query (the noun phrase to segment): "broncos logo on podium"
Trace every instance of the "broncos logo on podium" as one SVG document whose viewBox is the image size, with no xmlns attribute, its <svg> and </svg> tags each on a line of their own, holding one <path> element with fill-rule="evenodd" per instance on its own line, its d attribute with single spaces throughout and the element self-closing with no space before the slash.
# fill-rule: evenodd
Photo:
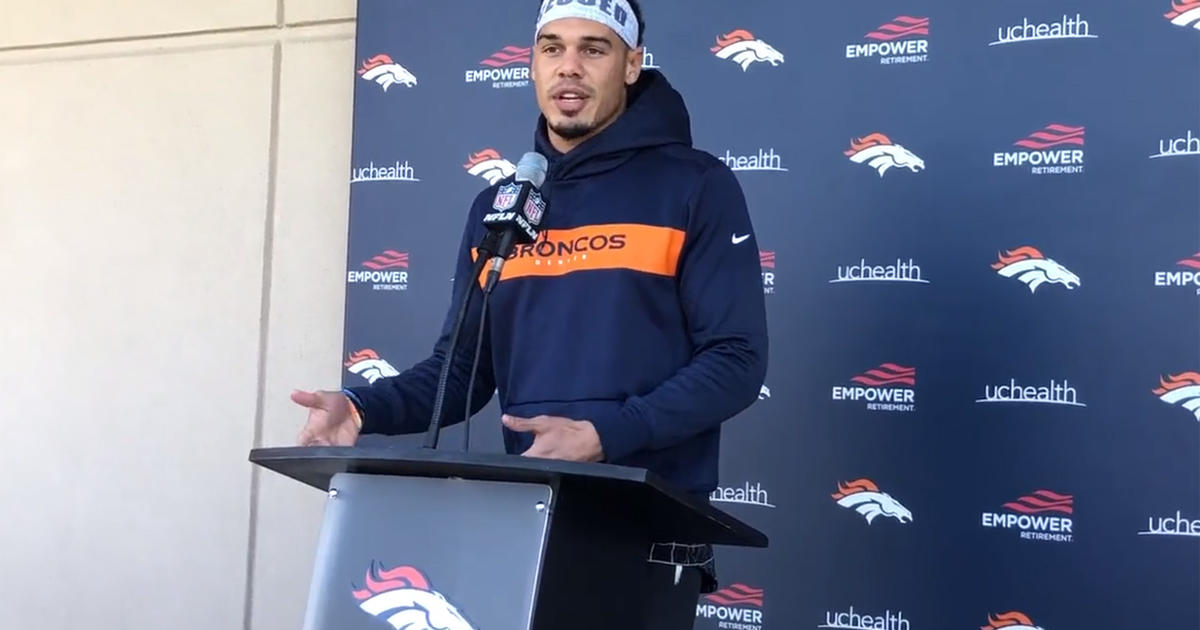
<svg viewBox="0 0 1200 630">
<path fill-rule="evenodd" d="M 1000 275 L 1007 278 L 1015 278 L 1028 286 L 1031 292 L 1036 292 L 1037 288 L 1044 284 L 1060 284 L 1071 290 L 1081 286 L 1080 278 L 1060 263 L 1048 258 L 1037 248 L 1030 246 L 1023 246 L 1000 255 L 998 261 L 992 264 L 992 268 Z"/>
<path fill-rule="evenodd" d="M 831 495 L 840 506 L 852 509 L 864 516 L 869 524 L 876 518 L 880 516 L 893 517 L 901 523 L 911 522 L 913 518 L 912 513 L 899 502 L 886 493 L 882 492 L 876 484 L 870 479 L 860 479 L 847 483 L 838 483 L 838 492 Z"/>
<path fill-rule="evenodd" d="M 877 171 L 881 178 L 890 169 L 895 167 L 906 168 L 915 173 L 925 169 L 925 164 L 922 159 L 901 145 L 895 143 L 885 134 L 876 132 L 863 137 L 852 140 L 851 145 L 844 153 L 853 162 L 859 164 L 866 164 Z"/>
<path fill-rule="evenodd" d="M 784 63 L 784 55 L 764 41 L 755 37 L 752 33 L 744 29 L 737 29 L 718 38 L 716 45 L 709 50 L 719 58 L 732 61 L 742 67 L 743 71 L 748 71 L 749 66 L 756 62 L 765 62 L 775 66 Z"/>
<path fill-rule="evenodd" d="M 354 590 L 353 595 L 364 612 L 385 620 L 396 630 L 476 630 L 443 595 L 432 589 L 425 575 L 412 566 L 401 566 L 385 571 L 373 561 L 366 574 L 366 588 Z"/>
</svg>

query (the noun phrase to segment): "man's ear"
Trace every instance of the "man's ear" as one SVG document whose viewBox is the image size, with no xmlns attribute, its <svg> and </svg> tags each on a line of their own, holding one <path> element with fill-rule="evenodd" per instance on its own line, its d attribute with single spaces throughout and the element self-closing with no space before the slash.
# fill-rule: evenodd
<svg viewBox="0 0 1200 630">
<path fill-rule="evenodd" d="M 634 85 L 639 78 L 643 67 L 644 59 L 644 46 L 640 46 L 629 51 L 627 61 L 627 66 L 625 74 L 625 83 L 630 86 Z"/>
</svg>

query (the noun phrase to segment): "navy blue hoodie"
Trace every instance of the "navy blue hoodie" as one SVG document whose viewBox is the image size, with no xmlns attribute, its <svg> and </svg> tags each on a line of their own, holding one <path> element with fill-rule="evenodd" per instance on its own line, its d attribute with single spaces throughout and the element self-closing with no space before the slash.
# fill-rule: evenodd
<svg viewBox="0 0 1200 630">
<path fill-rule="evenodd" d="M 717 485 L 720 425 L 756 401 L 767 369 L 768 342 L 758 247 L 740 185 L 729 168 L 711 155 L 693 148 L 689 116 L 681 97 L 658 71 L 646 70 L 630 90 L 627 110 L 605 130 L 563 155 L 550 146 L 541 117 L 535 135 L 536 148 L 551 162 L 543 192 L 548 204 L 537 244 L 517 246 L 491 298 L 483 348 L 472 401 L 474 415 L 498 389 L 502 412 L 526 418 L 544 414 L 591 421 L 599 434 L 606 462 L 646 468 L 693 494 L 709 494 Z M 397 376 L 347 390 L 364 413 L 363 433 L 399 434 L 426 431 L 457 305 L 452 303 L 432 355 Z M 444 424 L 462 421 L 471 355 L 475 346 L 481 290 L 477 279 L 471 284 L 475 297 L 462 331 L 446 395 Z M 480 192 L 472 204 L 458 255 L 455 284 L 469 280 L 475 247 L 483 237 L 482 215 L 490 210 L 497 185 Z M 503 429 L 507 453 L 520 453 L 532 444 L 532 435 Z"/>
</svg>

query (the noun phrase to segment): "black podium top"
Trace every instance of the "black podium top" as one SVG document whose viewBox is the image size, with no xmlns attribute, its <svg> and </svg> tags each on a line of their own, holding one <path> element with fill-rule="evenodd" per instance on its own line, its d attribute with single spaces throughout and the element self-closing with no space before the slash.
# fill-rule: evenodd
<svg viewBox="0 0 1200 630">
<path fill-rule="evenodd" d="M 660 478 L 644 469 L 612 465 L 532 458 L 514 455 L 421 449 L 410 450 L 382 447 L 282 447 L 253 449 L 249 457 L 251 462 L 321 490 L 328 490 L 331 478 L 338 473 L 349 473 L 450 478 L 549 484 L 565 491 L 581 492 L 622 512 L 645 513 L 653 535 L 665 542 L 681 542 L 766 548 L 768 540 L 764 534 L 704 501 L 670 486 Z"/>
</svg>

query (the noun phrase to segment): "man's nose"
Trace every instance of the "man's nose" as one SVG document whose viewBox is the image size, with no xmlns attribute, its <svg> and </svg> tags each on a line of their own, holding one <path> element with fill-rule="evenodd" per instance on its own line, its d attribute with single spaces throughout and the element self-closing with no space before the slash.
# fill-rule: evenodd
<svg viewBox="0 0 1200 630">
<path fill-rule="evenodd" d="M 582 73 L 582 62 L 580 54 L 576 51 L 568 50 L 561 57 L 558 69 L 558 75 L 565 77 L 579 77 Z"/>
</svg>

